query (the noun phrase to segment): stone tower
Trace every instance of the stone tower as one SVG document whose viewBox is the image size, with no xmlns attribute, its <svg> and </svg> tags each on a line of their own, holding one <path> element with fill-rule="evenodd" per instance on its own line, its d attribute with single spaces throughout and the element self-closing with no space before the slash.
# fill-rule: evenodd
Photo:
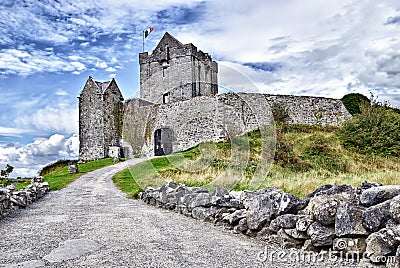
<svg viewBox="0 0 400 268">
<path fill-rule="evenodd" d="M 116 81 L 113 79 L 107 82 L 100 82 L 96 81 L 91 77 L 89 77 L 79 97 L 79 137 L 80 143 L 79 152 L 80 160 L 86 161 L 104 158 L 110 156 L 110 150 L 113 150 L 115 146 L 120 146 L 122 131 L 123 102 L 124 100 Z"/>
<path fill-rule="evenodd" d="M 183 44 L 166 32 L 150 56 L 147 51 L 139 54 L 140 72 L 140 98 L 151 103 L 165 103 L 206 95 L 214 95 L 218 93 L 217 77 L 218 69 L 217 63 L 213 61 L 210 55 L 199 50 L 192 44 Z"/>
</svg>

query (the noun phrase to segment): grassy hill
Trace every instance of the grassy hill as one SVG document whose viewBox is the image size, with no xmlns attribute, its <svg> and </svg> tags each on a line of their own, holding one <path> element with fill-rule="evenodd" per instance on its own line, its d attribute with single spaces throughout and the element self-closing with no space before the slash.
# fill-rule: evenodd
<svg viewBox="0 0 400 268">
<path fill-rule="evenodd" d="M 166 181 L 172 181 L 192 186 L 202 186 L 211 189 L 216 178 L 223 179 L 231 183 L 230 188 L 237 190 L 275 186 L 301 197 L 311 192 L 321 185 L 328 183 L 358 185 L 365 181 L 376 181 L 385 184 L 398 184 L 400 179 L 400 162 L 398 158 L 393 156 L 382 156 L 360 153 L 345 148 L 339 138 L 339 128 L 301 125 L 291 125 L 283 123 L 278 125 L 276 129 L 276 154 L 271 154 L 268 149 L 272 142 L 267 138 L 263 139 L 260 131 L 254 131 L 235 140 L 233 147 L 229 141 L 217 143 L 205 143 L 183 152 L 153 159 L 134 166 L 115 175 L 113 179 L 118 187 L 133 197 L 144 187 L 158 185 Z M 232 182 L 229 176 L 240 174 L 240 180 Z M 244 156 L 238 156 L 242 160 L 236 161 L 239 153 L 237 152 L 244 148 Z M 264 158 L 273 157 L 271 166 Z M 252 182 L 254 176 L 258 176 L 257 185 Z"/>
</svg>

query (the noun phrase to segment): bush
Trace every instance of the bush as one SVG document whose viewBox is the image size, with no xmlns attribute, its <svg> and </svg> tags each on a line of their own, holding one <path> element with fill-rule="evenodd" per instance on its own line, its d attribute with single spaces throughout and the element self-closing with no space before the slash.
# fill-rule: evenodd
<svg viewBox="0 0 400 268">
<path fill-rule="evenodd" d="M 388 106 L 374 102 L 370 105 L 366 104 L 361 105 L 360 110 L 361 114 L 356 114 L 353 118 L 344 123 L 342 129 L 337 133 L 345 148 L 353 150 L 365 154 L 372 154 L 386 156 L 400 156 L 400 115 Z"/>
<path fill-rule="evenodd" d="M 351 115 L 354 115 L 362 113 L 360 109 L 363 104 L 370 104 L 370 100 L 365 96 L 361 94 L 357 93 L 351 93 L 346 95 L 341 99 L 341 100 L 346 109 L 348 110 Z"/>
</svg>

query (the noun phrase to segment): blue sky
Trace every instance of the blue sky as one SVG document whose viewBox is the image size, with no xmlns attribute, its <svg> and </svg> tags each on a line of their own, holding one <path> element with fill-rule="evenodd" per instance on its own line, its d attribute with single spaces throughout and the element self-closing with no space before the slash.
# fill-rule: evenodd
<svg viewBox="0 0 400 268">
<path fill-rule="evenodd" d="M 76 158 L 78 146 L 78 124 L 77 97 L 89 75 L 102 82 L 115 78 L 125 98 L 138 96 L 138 54 L 142 49 L 142 31 L 151 26 L 155 29 L 146 40 L 146 51 L 151 51 L 165 32 L 169 32 L 183 43 L 192 43 L 202 50 L 210 53 L 220 64 L 240 71 L 254 82 L 260 93 L 311 95 L 340 98 L 346 93 L 357 92 L 367 95 L 372 92 L 382 100 L 388 100 L 395 106 L 400 107 L 400 2 L 396 0 L 338 0 L 334 1 L 318 0 L 246 0 L 230 1 L 226 0 L 210 1 L 166 0 L 158 1 L 118 0 L 60 0 L 2 0 L 0 11 L 0 168 L 8 163 L 16 167 L 15 176 L 33 176 L 41 166 L 61 158 Z M 221 68 L 220 80 L 229 81 L 230 75 Z"/>
</svg>

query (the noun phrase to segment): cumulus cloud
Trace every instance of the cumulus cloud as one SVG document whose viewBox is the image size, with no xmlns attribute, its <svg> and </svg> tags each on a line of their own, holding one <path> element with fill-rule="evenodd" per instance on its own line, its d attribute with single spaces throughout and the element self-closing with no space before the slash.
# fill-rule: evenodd
<svg viewBox="0 0 400 268">
<path fill-rule="evenodd" d="M 37 172 L 44 166 L 59 159 L 75 159 L 78 157 L 79 149 L 79 141 L 77 133 L 67 138 L 63 135 L 55 134 L 46 139 L 43 138 L 37 139 L 33 142 L 26 145 L 14 144 L 0 145 L 0 169 L 7 164 L 9 164 L 15 167 L 14 172 L 10 175 L 13 177 L 21 176 L 22 177 L 29 177 L 37 175 Z"/>
<path fill-rule="evenodd" d="M 57 133 L 72 134 L 78 132 L 78 109 L 69 107 L 69 103 L 60 103 L 56 106 L 46 106 L 42 108 L 36 110 L 31 114 L 25 114 L 18 117 L 14 120 L 15 125 L 30 129 L 35 129 L 43 132 L 50 133 Z"/>
<path fill-rule="evenodd" d="M 207 20 L 198 22 L 190 27 L 181 27 L 177 38 L 186 43 L 192 42 L 201 48 L 213 53 L 214 57 L 255 68 L 256 72 L 240 67 L 263 91 L 278 94 L 296 94 L 326 96 L 338 98 L 349 92 L 359 92 L 367 95 L 370 91 L 384 98 L 390 99 L 394 105 L 400 106 L 399 99 L 387 92 L 399 92 L 400 66 L 398 54 L 400 39 L 400 30 L 398 22 L 400 3 L 395 1 L 378 2 L 370 0 L 361 1 L 343 0 L 327 2 L 323 1 L 269 1 L 248 1 L 228 5 L 226 1 L 209 2 L 204 16 Z M 259 67 L 270 67 L 271 62 L 279 68 L 265 69 Z"/>
</svg>

